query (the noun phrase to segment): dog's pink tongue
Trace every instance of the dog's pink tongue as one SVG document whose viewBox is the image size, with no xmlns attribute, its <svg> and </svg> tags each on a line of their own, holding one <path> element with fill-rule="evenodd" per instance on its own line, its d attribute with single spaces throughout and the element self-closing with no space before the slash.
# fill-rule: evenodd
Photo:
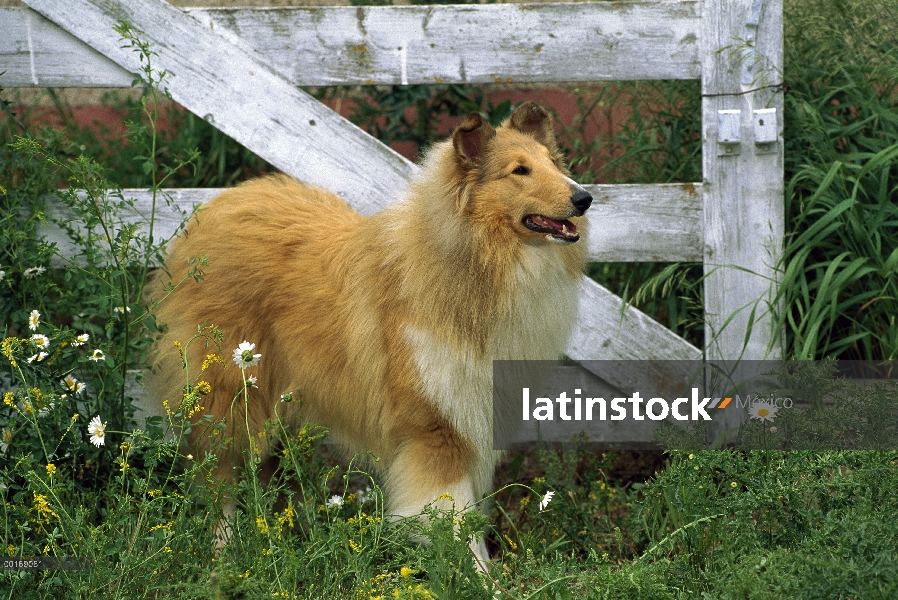
<svg viewBox="0 0 898 600">
<path fill-rule="evenodd" d="M 574 235 L 578 232 L 576 226 L 568 220 L 560 221 L 540 215 L 538 215 L 532 218 L 534 222 L 543 227 L 555 230 L 565 235 Z"/>
</svg>

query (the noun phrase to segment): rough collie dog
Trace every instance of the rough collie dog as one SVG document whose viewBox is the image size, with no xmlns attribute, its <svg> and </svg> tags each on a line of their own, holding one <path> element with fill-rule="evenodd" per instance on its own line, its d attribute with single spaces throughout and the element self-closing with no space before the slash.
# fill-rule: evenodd
<svg viewBox="0 0 898 600">
<path fill-rule="evenodd" d="M 158 309 L 157 320 L 167 326 L 159 346 L 155 394 L 159 400 L 181 398 L 185 378 L 173 341 L 187 342 L 202 323 L 217 325 L 224 333 L 227 352 L 248 340 L 262 360 L 245 371 L 257 379 L 247 408 L 250 431 L 259 432 L 276 411 L 289 426 L 301 426 L 298 403 L 279 403 L 282 393 L 301 398 L 302 417 L 327 427 L 335 440 L 350 452 L 371 451 L 381 460 L 373 464 L 385 489 L 388 515 L 417 515 L 425 505 L 471 507 L 491 491 L 497 456 L 492 443 L 492 360 L 557 358 L 564 349 L 576 319 L 578 288 L 584 261 L 584 213 L 593 198 L 569 177 L 556 146 L 550 114 L 533 102 L 524 103 L 497 129 L 472 113 L 446 141 L 434 145 L 403 199 L 374 217 L 361 217 L 337 196 L 278 175 L 243 184 L 210 201 L 172 247 L 166 266 L 169 273 L 183 272 L 189 258 L 205 255 L 210 259 L 203 282 L 182 284 Z M 244 430 L 242 409 L 232 411 L 236 391 L 244 389 L 240 370 L 233 363 L 226 369 L 210 368 L 202 376 L 212 387 L 202 403 L 209 414 L 228 420 L 239 415 L 238 431 Z M 219 453 L 218 476 L 230 479 L 241 447 Z M 489 558 L 483 539 L 471 544 L 480 569 Z M 208 350 L 195 343 L 187 354 L 192 365 L 199 365 Z M 208 440 L 194 433 L 194 449 L 208 448 Z M 270 458 L 271 448 L 261 447 L 263 459 Z"/>
</svg>

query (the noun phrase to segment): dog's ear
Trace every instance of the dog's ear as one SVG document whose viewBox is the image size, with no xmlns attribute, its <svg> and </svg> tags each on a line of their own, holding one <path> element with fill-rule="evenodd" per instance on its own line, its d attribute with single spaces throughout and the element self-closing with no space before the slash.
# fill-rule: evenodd
<svg viewBox="0 0 898 600">
<path fill-rule="evenodd" d="M 489 123 L 484 121 L 478 113 L 472 112 L 463 123 L 456 128 L 453 134 L 452 139 L 457 159 L 464 166 L 473 166 L 481 161 L 486 145 L 496 134 L 495 130 Z"/>
<path fill-rule="evenodd" d="M 503 125 L 510 128 L 531 136 L 553 153 L 557 152 L 552 116 L 540 105 L 532 101 L 527 101 L 520 105 Z"/>
</svg>

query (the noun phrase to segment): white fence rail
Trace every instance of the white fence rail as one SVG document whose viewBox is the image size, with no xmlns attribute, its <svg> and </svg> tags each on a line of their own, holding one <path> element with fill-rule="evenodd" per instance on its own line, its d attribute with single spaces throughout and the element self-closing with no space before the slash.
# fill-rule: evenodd
<svg viewBox="0 0 898 600">
<path fill-rule="evenodd" d="M 435 6 L 266 8 L 193 8 L 184 10 L 214 33 L 256 56 L 293 85 L 321 86 L 336 85 L 528 82 L 624 80 L 699 79 L 701 66 L 698 43 L 701 3 L 697 0 L 677 2 L 639 3 L 602 2 L 598 3 Z M 0 9 L 0 56 L 7 71 L 7 86 L 84 87 L 129 87 L 133 78 L 130 72 L 41 15 L 19 9 Z"/>
<path fill-rule="evenodd" d="M 587 238 L 589 260 L 598 262 L 702 261 L 702 205 L 700 184 L 634 184 L 630 185 L 589 185 L 583 186 L 593 195 L 594 201 L 587 215 L 593 231 L 600 232 Z M 155 234 L 158 239 L 166 239 L 174 235 L 185 214 L 221 193 L 225 189 L 205 188 L 161 189 L 156 211 Z M 121 217 L 126 222 L 141 223 L 141 216 L 149 214 L 152 206 L 152 194 L 146 189 L 124 189 L 124 197 L 134 200 L 134 208 L 122 212 Z M 59 246 L 62 257 L 73 257 L 77 249 L 64 229 L 51 223 L 43 228 L 43 237 Z M 49 213 L 53 221 L 67 222 L 75 217 L 63 205 L 50 202 Z"/>
</svg>

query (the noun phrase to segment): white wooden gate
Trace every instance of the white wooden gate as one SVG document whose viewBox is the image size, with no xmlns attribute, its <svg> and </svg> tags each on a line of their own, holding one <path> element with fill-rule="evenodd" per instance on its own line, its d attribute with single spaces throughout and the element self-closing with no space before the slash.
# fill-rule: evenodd
<svg viewBox="0 0 898 600">
<path fill-rule="evenodd" d="M 585 185 L 595 199 L 590 212 L 589 258 L 595 261 L 703 261 L 708 276 L 704 284 L 706 345 L 703 352 L 584 276 L 580 289 L 580 320 L 566 353 L 576 360 L 605 359 L 588 367 L 605 382 L 626 393 L 635 379 L 624 361 L 636 359 L 777 358 L 779 349 L 772 341 L 768 302 L 775 292 L 783 228 L 782 78 L 782 0 L 687 0 L 448 6 L 178 9 L 160 0 L 23 0 L 31 9 L 0 8 L 0 84 L 4 87 L 129 87 L 140 66 L 138 55 L 123 46 L 112 26 L 125 19 L 156 54 L 155 65 L 168 73 L 165 83 L 174 99 L 286 173 L 337 193 L 363 214 L 373 214 L 395 199 L 417 167 L 297 88 L 322 85 L 612 81 L 629 80 L 701 79 L 704 181 L 685 184 Z M 221 190 L 176 189 L 175 201 L 189 207 L 214 196 Z M 160 235 L 172 234 L 178 220 L 163 217 L 156 227 Z M 127 189 L 126 194 L 148 205 L 147 192 Z M 595 440 L 623 441 L 606 432 L 596 432 Z"/>
</svg>

